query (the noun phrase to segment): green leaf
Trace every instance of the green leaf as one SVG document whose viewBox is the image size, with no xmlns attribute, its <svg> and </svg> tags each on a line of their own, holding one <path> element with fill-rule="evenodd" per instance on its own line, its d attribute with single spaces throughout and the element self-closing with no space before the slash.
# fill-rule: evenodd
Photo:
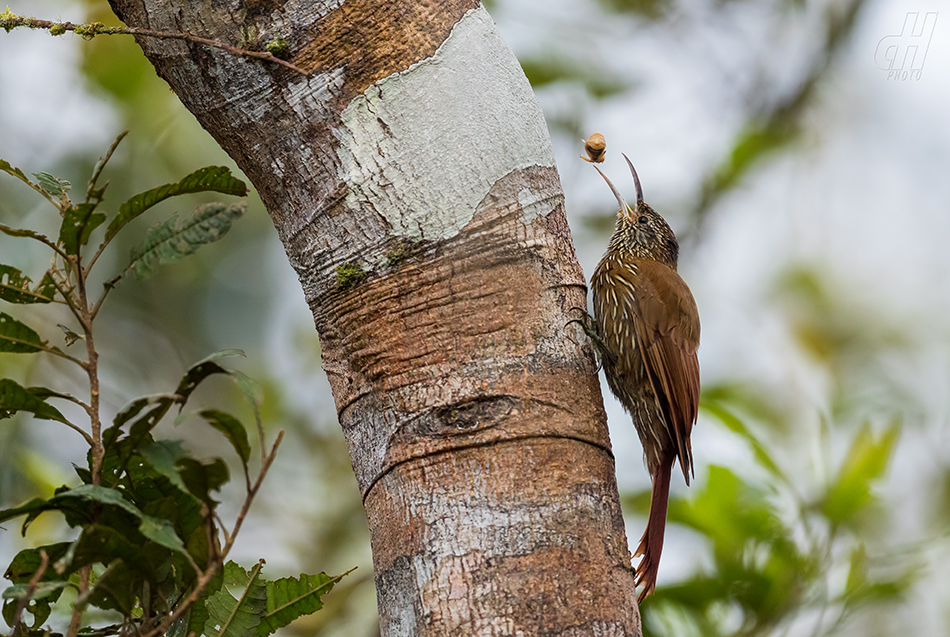
<svg viewBox="0 0 950 637">
<path fill-rule="evenodd" d="M 266 612 L 257 631 L 257 637 L 265 637 L 302 616 L 314 613 L 323 607 L 322 596 L 330 591 L 346 574 L 332 577 L 322 573 L 314 575 L 301 574 L 299 578 L 287 577 L 266 584 Z"/>
<path fill-rule="evenodd" d="M 842 465 L 837 477 L 819 503 L 820 510 L 833 524 L 854 526 L 858 521 L 861 515 L 875 500 L 871 490 L 872 483 L 882 476 L 887 467 L 900 431 L 900 423 L 894 423 L 878 437 L 874 437 L 869 425 L 865 424 L 858 433 Z"/>
<path fill-rule="evenodd" d="M 166 520 L 142 514 L 139 529 L 143 536 L 164 547 L 180 553 L 185 554 L 186 550 L 183 541 L 176 533 L 174 526 Z"/>
<path fill-rule="evenodd" d="M 172 405 L 178 400 L 178 396 L 171 394 L 158 394 L 139 398 L 134 400 L 121 410 L 115 417 L 112 425 L 103 432 L 103 444 L 107 453 L 119 439 L 121 434 L 121 428 L 128 422 L 136 417 L 146 406 L 153 405 L 143 416 L 134 421 L 133 427 L 138 426 L 138 433 L 150 431 L 164 416 Z"/>
<path fill-rule="evenodd" d="M 21 550 L 13 559 L 3 576 L 15 584 L 29 582 L 40 567 L 42 562 L 40 551 L 45 551 L 48 557 L 49 564 L 53 564 L 63 556 L 72 542 L 61 542 L 44 546 Z M 40 581 L 51 581 L 60 579 L 60 575 L 52 568 L 47 568 Z"/>
<path fill-rule="evenodd" d="M 87 185 L 86 201 L 101 201 L 103 197 L 106 186 L 98 189 L 95 187 L 102 172 L 119 144 L 130 131 L 127 130 L 120 133 L 109 147 L 104 155 L 100 157 L 95 165 L 90 179 Z"/>
<path fill-rule="evenodd" d="M 30 585 L 27 583 L 14 585 L 5 589 L 0 597 L 3 599 L 15 599 L 19 600 L 28 597 L 33 600 L 43 599 L 68 586 L 68 582 L 60 581 L 56 582 L 43 582 L 38 584 L 33 592 L 30 592 Z"/>
<path fill-rule="evenodd" d="M 51 605 L 59 598 L 66 583 L 66 575 L 58 574 L 53 565 L 68 550 L 69 542 L 60 543 L 22 550 L 14 558 L 3 575 L 15 585 L 4 592 L 3 597 L 8 600 L 3 605 L 2 614 L 8 624 L 12 625 L 19 602 L 19 591 L 28 588 L 30 582 L 42 564 L 41 550 L 47 552 L 48 564 L 41 577 L 37 592 L 26 608 L 34 617 L 32 629 L 35 629 L 42 625 L 50 615 Z"/>
<path fill-rule="evenodd" d="M 177 464 L 182 478 L 187 487 L 188 492 L 205 503 L 213 506 L 214 502 L 210 495 L 210 491 L 219 491 L 222 485 L 226 483 L 230 477 L 227 465 L 222 459 L 216 458 L 210 461 L 202 462 L 189 457 L 180 459 Z"/>
<path fill-rule="evenodd" d="M 151 572 L 152 566 L 146 558 L 141 547 L 112 527 L 101 524 L 90 524 L 84 527 L 79 537 L 72 543 L 58 566 L 66 572 L 72 573 L 87 565 L 99 563 L 107 566 L 116 559 L 122 559 L 141 571 Z M 142 538 L 135 538 L 139 543 Z"/>
<path fill-rule="evenodd" d="M 143 514 L 136 506 L 127 500 L 119 490 L 95 485 L 82 485 L 77 487 L 60 492 L 48 501 L 51 505 L 74 499 L 80 499 L 98 502 L 102 504 L 117 507 L 124 510 L 140 520 Z"/>
<path fill-rule="evenodd" d="M 0 224 L 0 231 L 10 236 L 17 237 L 25 237 L 35 239 L 49 245 L 51 242 L 48 237 L 30 230 L 12 228 L 6 225 Z"/>
<path fill-rule="evenodd" d="M 58 323 L 57 326 L 59 328 L 63 331 L 67 347 L 71 346 L 74 343 L 79 340 L 85 340 L 85 337 L 75 332 L 70 328 L 64 324 Z"/>
<path fill-rule="evenodd" d="M 32 186 L 32 183 L 20 169 L 11 165 L 10 163 L 4 160 L 0 159 L 0 170 L 9 174 Z"/>
<path fill-rule="evenodd" d="M 185 549 L 182 540 L 176 534 L 173 526 L 167 521 L 145 514 L 123 496 L 119 490 L 95 485 L 81 485 L 81 486 L 61 492 L 46 502 L 46 509 L 60 509 L 61 505 L 75 499 L 80 499 L 98 502 L 104 505 L 115 507 L 125 511 L 140 521 L 138 528 L 142 535 L 156 543 L 177 552 L 184 553 Z"/>
<path fill-rule="evenodd" d="M 209 596 L 205 605 L 209 613 L 209 617 L 204 626 L 204 635 L 211 637 L 251 637 L 257 634 L 262 619 L 266 612 L 266 585 L 258 579 L 263 562 L 259 562 L 250 573 L 230 560 L 225 566 L 223 585 L 214 595 Z M 237 596 L 232 595 L 229 589 L 236 589 Z"/>
<path fill-rule="evenodd" d="M 176 214 L 164 223 L 151 229 L 147 234 L 145 242 L 138 248 L 132 251 L 129 268 L 138 279 L 142 280 L 154 274 L 160 266 L 174 263 L 193 253 L 202 245 L 217 241 L 229 231 L 233 221 L 244 213 L 247 205 L 243 202 L 227 206 L 220 203 L 207 204 L 200 207 L 186 220 L 179 222 Z"/>
<path fill-rule="evenodd" d="M 34 330 L 5 313 L 0 312 L 0 352 L 15 353 L 31 353 L 41 351 L 45 343 Z"/>
<path fill-rule="evenodd" d="M 203 363 L 216 361 L 224 358 L 235 357 L 239 357 L 246 358 L 246 354 L 243 350 L 235 348 L 226 348 L 214 352 L 208 355 L 204 358 L 194 363 L 191 368 L 197 367 Z"/>
<path fill-rule="evenodd" d="M 59 197 L 69 192 L 72 186 L 70 182 L 45 172 L 37 172 L 32 174 L 36 179 L 41 190 L 53 197 Z"/>
<path fill-rule="evenodd" d="M 74 255 L 78 253 L 80 247 L 88 242 L 92 232 L 105 221 L 106 217 L 103 213 L 95 213 L 96 203 L 82 203 L 73 206 L 66 211 L 61 225 L 59 241 L 67 254 Z"/>
<path fill-rule="evenodd" d="M 220 432 L 226 437 L 240 457 L 242 464 L 246 467 L 250 457 L 250 447 L 245 427 L 241 422 L 232 416 L 218 410 L 210 409 L 201 411 L 200 414 L 208 423 L 212 427 Z"/>
<path fill-rule="evenodd" d="M 197 635 L 204 635 L 204 628 L 206 623 L 210 617 L 207 607 L 208 600 L 219 592 L 223 584 L 224 578 L 223 573 L 225 569 L 219 568 L 201 594 L 197 601 L 193 604 L 189 614 L 184 619 L 183 624 L 186 624 L 182 633 L 185 636 L 192 634 Z"/>
<path fill-rule="evenodd" d="M 161 474 L 165 476 L 177 487 L 183 491 L 188 491 L 182 479 L 176 465 L 177 461 L 188 456 L 187 452 L 182 448 L 180 440 L 163 440 L 154 442 L 139 449 L 142 456 Z"/>
<path fill-rule="evenodd" d="M 766 448 L 752 433 L 742 421 L 723 406 L 714 402 L 708 401 L 703 404 L 703 409 L 713 415 L 730 430 L 740 436 L 750 447 L 757 462 L 774 476 L 783 482 L 789 483 L 788 479 Z"/>
<path fill-rule="evenodd" d="M 173 196 L 192 193 L 213 191 L 236 196 L 244 196 L 248 193 L 245 184 L 240 180 L 232 176 L 228 168 L 217 166 L 209 166 L 201 169 L 187 176 L 177 183 L 160 186 L 134 196 L 120 206 L 118 215 L 110 223 L 106 233 L 105 242 L 109 241 L 129 222 L 160 202 Z"/>
<path fill-rule="evenodd" d="M 254 412 L 257 428 L 263 438 L 263 433 L 261 417 L 260 413 L 263 402 L 263 389 L 259 383 L 241 372 L 235 370 L 231 370 L 230 375 L 247 401 L 251 404 Z"/>
<path fill-rule="evenodd" d="M 14 518 L 27 514 L 32 515 L 36 513 L 40 513 L 51 508 L 47 500 L 40 498 L 33 498 L 22 505 L 13 508 L 0 510 L 0 524 Z"/>
<path fill-rule="evenodd" d="M 207 362 L 200 362 L 192 366 L 182 378 L 175 392 L 178 402 L 183 406 L 198 385 L 211 375 L 220 374 L 228 374 L 231 372 L 212 360 Z"/>
<path fill-rule="evenodd" d="M 49 303 L 53 298 L 56 290 L 51 276 L 48 272 L 34 289 L 31 284 L 31 279 L 15 267 L 0 264 L 0 300 L 18 304 Z"/>
<path fill-rule="evenodd" d="M 59 395 L 45 388 L 24 388 L 11 379 L 1 379 L 0 384 L 0 420 L 11 417 L 15 413 L 19 411 L 26 411 L 34 414 L 37 419 L 53 420 L 65 423 L 70 422 L 55 408 L 44 401 L 46 397 Z"/>
</svg>

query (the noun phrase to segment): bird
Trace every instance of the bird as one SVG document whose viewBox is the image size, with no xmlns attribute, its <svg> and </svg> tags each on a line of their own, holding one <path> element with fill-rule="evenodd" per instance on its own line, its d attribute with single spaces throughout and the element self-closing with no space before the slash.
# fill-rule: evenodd
<svg viewBox="0 0 950 637">
<path fill-rule="evenodd" d="M 643 448 L 645 464 L 652 478 L 651 502 L 647 525 L 634 556 L 642 558 L 636 567 L 635 586 L 644 588 L 637 599 L 640 603 L 655 590 L 664 537 L 672 466 L 677 460 L 688 485 L 694 471 L 690 435 L 697 418 L 700 387 L 700 373 L 697 353 L 700 339 L 700 322 L 697 306 L 689 287 L 677 272 L 679 246 L 674 233 L 662 216 L 644 202 L 638 175 L 631 160 L 623 154 L 632 175 L 636 191 L 636 204 L 631 207 L 603 172 L 594 166 L 607 183 L 619 205 L 616 224 L 606 252 L 591 277 L 595 340 L 609 388 L 632 418 Z"/>
</svg>

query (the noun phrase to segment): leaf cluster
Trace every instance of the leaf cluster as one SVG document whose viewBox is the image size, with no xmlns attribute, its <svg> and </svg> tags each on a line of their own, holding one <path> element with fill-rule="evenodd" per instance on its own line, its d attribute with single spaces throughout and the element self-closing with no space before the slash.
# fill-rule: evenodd
<svg viewBox="0 0 950 637">
<path fill-rule="evenodd" d="M 78 484 L 57 488 L 50 498 L 35 498 L 19 506 L 0 510 L 0 523 L 23 517 L 22 534 L 44 513 L 56 511 L 77 535 L 73 540 L 26 549 L 17 554 L 3 574 L 13 584 L 2 592 L 2 616 L 18 635 L 54 634 L 44 625 L 64 591 L 75 593 L 68 635 L 268 635 L 289 622 L 322 607 L 321 597 L 343 577 L 321 574 L 267 581 L 261 575 L 263 560 L 248 572 L 226 558 L 275 455 L 283 433 L 267 452 L 259 412 L 261 391 L 254 381 L 220 364 L 223 357 L 244 354 L 238 350 L 221 350 L 189 367 L 174 390 L 133 399 L 106 427 L 99 418 L 99 358 L 95 343 L 94 321 L 108 293 L 127 273 L 141 279 L 221 238 L 243 212 L 245 204 L 205 204 L 183 221 L 174 216 L 150 230 L 139 247 L 133 249 L 127 268 L 106 283 L 98 300 L 89 299 L 88 274 L 111 241 L 132 221 L 167 198 L 208 191 L 244 197 L 247 188 L 224 167 L 204 167 L 179 181 L 136 194 L 111 216 L 99 210 L 107 186 L 98 186 L 99 177 L 125 133 L 121 134 L 95 166 L 81 202 L 70 200 L 71 183 L 43 171 L 27 177 L 23 171 L 0 159 L 0 170 L 24 183 L 51 203 L 61 215 L 59 234 L 55 239 L 28 229 L 0 224 L 0 231 L 17 238 L 41 242 L 54 253 L 50 267 L 36 284 L 14 265 L 0 264 L 0 300 L 16 305 L 60 304 L 68 308 L 76 325 L 60 325 L 67 348 L 82 341 L 86 356 L 73 355 L 42 337 L 37 330 L 5 312 L 0 312 L 0 354 L 51 354 L 77 365 L 88 378 L 88 400 L 43 387 L 27 387 L 9 378 L 0 379 L 0 421 L 22 412 L 39 419 L 61 423 L 80 434 L 89 446 L 86 465 L 75 468 Z M 230 479 L 229 465 L 221 458 L 198 459 L 178 441 L 155 438 L 155 427 L 174 410 L 183 422 L 182 410 L 203 381 L 218 374 L 233 379 L 254 408 L 261 454 L 258 475 L 251 475 L 252 448 L 245 425 L 231 413 L 207 408 L 196 415 L 223 436 L 238 457 L 247 493 L 235 523 L 227 529 L 218 514 L 215 495 Z M 83 612 L 92 607 L 121 618 L 115 625 L 84 626 Z M 81 408 L 88 423 L 65 415 L 53 402 L 63 400 Z M 103 225 L 99 246 L 87 256 L 84 249 Z"/>
<path fill-rule="evenodd" d="M 874 568 L 860 531 L 879 507 L 874 485 L 884 476 L 901 429 L 896 421 L 876 435 L 867 424 L 856 433 L 849 449 L 831 477 L 814 494 L 801 495 L 801 478 L 784 471 L 781 461 L 734 410 L 749 398 L 725 385 L 705 391 L 701 405 L 705 411 L 747 445 L 761 478 L 752 481 L 723 466 L 710 465 L 704 484 L 688 498 L 678 497 L 670 499 L 668 520 L 697 532 L 710 543 L 712 565 L 678 584 L 658 588 L 654 598 L 643 606 L 645 634 L 763 635 L 786 631 L 797 622 L 812 622 L 814 635 L 837 635 L 845 621 L 862 608 L 900 600 L 915 579 L 917 566 L 904 564 L 895 569 Z M 630 497 L 627 503 L 636 509 L 648 510 L 649 492 Z"/>
</svg>

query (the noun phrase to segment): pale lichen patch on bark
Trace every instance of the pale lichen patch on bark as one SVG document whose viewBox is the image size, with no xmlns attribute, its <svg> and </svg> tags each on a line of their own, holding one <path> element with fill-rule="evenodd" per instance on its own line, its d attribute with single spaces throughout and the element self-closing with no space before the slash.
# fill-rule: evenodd
<svg viewBox="0 0 950 637">
<path fill-rule="evenodd" d="M 338 152 L 342 162 L 339 176 L 351 188 L 345 204 L 353 208 L 371 207 L 389 222 L 394 235 L 415 239 L 445 239 L 455 236 L 472 218 L 477 207 L 496 181 L 517 168 L 554 165 L 553 153 L 540 109 L 516 60 L 484 8 L 472 10 L 461 19 L 435 55 L 366 89 L 345 108 L 341 116 L 342 127 L 334 132 L 341 145 Z"/>
</svg>

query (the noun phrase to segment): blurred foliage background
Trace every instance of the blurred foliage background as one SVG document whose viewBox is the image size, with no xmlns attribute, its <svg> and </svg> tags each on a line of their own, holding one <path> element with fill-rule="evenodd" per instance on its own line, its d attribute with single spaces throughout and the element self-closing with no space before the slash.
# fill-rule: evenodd
<svg viewBox="0 0 950 637">
<path fill-rule="evenodd" d="M 579 258 L 589 274 L 602 253 L 613 224 L 612 196 L 579 156 L 582 138 L 597 130 L 609 140 L 606 169 L 616 183 L 625 181 L 621 150 L 637 164 L 647 200 L 666 217 L 682 239 L 681 271 L 697 298 L 704 326 L 702 418 L 694 433 L 698 481 L 690 488 L 675 484 L 660 588 L 642 609 L 646 635 L 877 635 L 950 633 L 950 418 L 949 285 L 950 130 L 945 126 L 950 95 L 950 22 L 937 21 L 919 80 L 894 81 L 881 66 L 877 48 L 884 37 L 901 34 L 907 12 L 938 12 L 937 0 L 895 3 L 871 0 L 494 0 L 488 7 L 536 89 L 552 135 Z M 114 292 L 99 329 L 107 417 L 135 396 L 172 387 L 187 365 L 224 346 L 247 351 L 242 370 L 265 384 L 264 422 L 288 436 L 235 550 L 239 562 L 264 557 L 273 576 L 361 567 L 326 597 L 327 609 L 288 628 L 284 634 L 372 636 L 377 630 L 369 543 L 362 509 L 320 360 L 320 347 L 302 293 L 259 200 L 224 241 L 142 283 L 124 284 Z M 130 37 L 60 38 L 20 30 L 0 35 L 0 156 L 28 172 L 45 170 L 79 183 L 120 129 L 132 131 L 104 175 L 111 183 L 107 205 L 208 164 L 233 165 L 155 74 Z M 17 419 L 0 422 L 0 506 L 10 506 L 71 481 L 68 462 L 79 462 L 83 447 L 50 423 Z M 644 526 L 649 484 L 633 429 L 618 403 L 606 398 L 630 541 Z M 11 11 L 50 19 L 117 23 L 104 0 L 11 0 Z M 0 182 L 0 220 L 39 229 L 56 222 L 33 194 L 6 178 Z M 81 382 L 60 365 L 2 356 L 0 372 L 25 384 Z M 51 517 L 38 520 L 24 541 L 13 528 L 0 531 L 0 563 L 25 545 L 60 539 L 65 531 Z M 45 270 L 44 256 L 0 239 L 1 260 L 34 275 Z M 169 427 L 165 433 L 211 455 L 211 440 Z M 174 210 L 138 222 L 141 233 Z M 110 254 L 120 268 L 129 245 Z M 217 388 L 241 410 L 227 383 Z"/>
</svg>

